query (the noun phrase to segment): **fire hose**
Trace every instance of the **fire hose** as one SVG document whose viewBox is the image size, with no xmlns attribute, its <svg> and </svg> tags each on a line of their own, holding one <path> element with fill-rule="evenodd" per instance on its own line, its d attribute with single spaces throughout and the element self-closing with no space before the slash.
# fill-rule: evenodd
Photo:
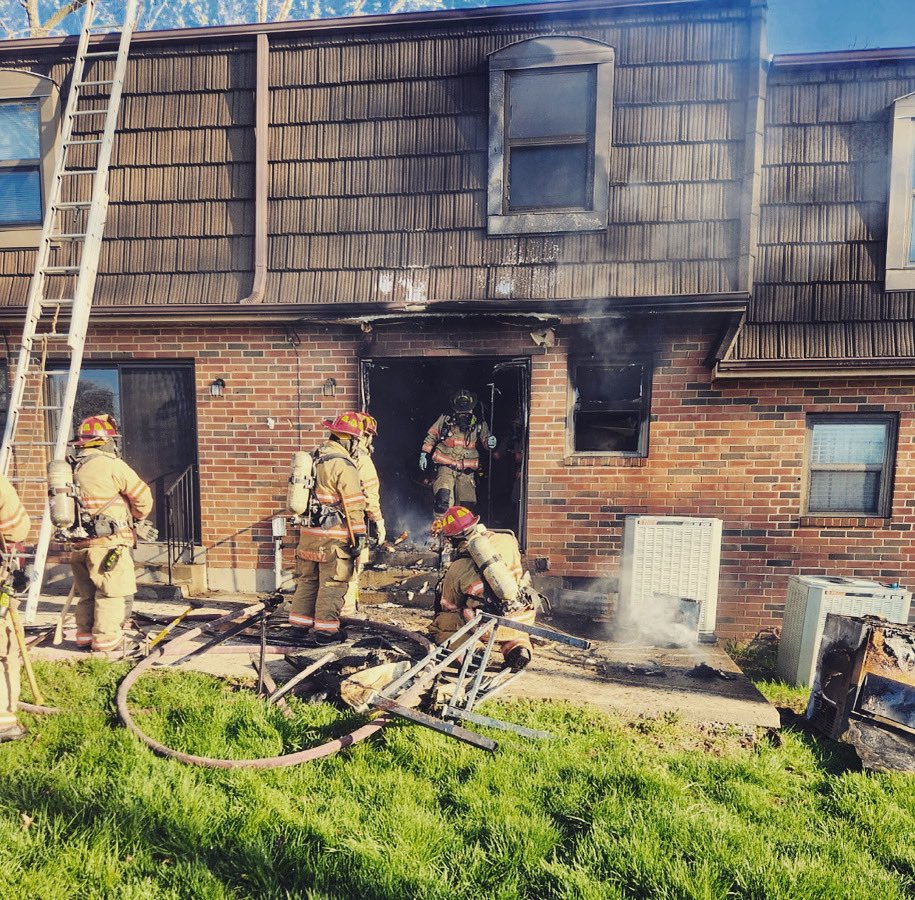
<svg viewBox="0 0 915 900">
<path fill-rule="evenodd" d="M 314 747 L 279 756 L 242 760 L 205 757 L 176 750 L 148 736 L 134 721 L 128 705 L 129 691 L 141 676 L 168 653 L 174 653 L 202 634 L 222 625 L 230 625 L 243 618 L 252 619 L 267 608 L 264 603 L 257 603 L 193 629 L 161 645 L 141 661 L 125 676 L 117 691 L 116 706 L 120 722 L 157 754 L 185 763 L 209 768 L 230 769 L 250 768 L 257 769 L 269 769 L 292 766 L 331 755 L 377 733 L 396 717 L 388 713 L 383 713 L 350 733 Z M 399 627 L 373 621 L 370 627 L 397 637 L 412 640 L 425 651 L 431 646 L 427 638 Z M 363 620 L 343 618 L 341 624 L 357 626 L 365 624 Z M 281 652 L 290 648 L 266 646 L 266 652 Z M 213 650 L 233 649 L 222 647 Z"/>
</svg>

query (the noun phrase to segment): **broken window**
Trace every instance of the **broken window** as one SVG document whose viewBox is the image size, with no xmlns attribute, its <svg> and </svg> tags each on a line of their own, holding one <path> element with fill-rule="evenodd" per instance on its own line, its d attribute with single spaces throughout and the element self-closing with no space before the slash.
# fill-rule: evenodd
<svg viewBox="0 0 915 900">
<path fill-rule="evenodd" d="M 915 290 L 915 94 L 911 94 L 896 101 L 893 108 L 892 148 L 888 216 L 886 269 L 885 282 L 886 290 Z"/>
<path fill-rule="evenodd" d="M 488 206 L 490 234 L 501 234 L 598 230 L 607 224 L 614 49 L 598 42 L 575 37 L 558 36 L 520 41 L 490 55 L 490 160 Z"/>
<path fill-rule="evenodd" d="M 572 422 L 573 451 L 578 453 L 585 452 L 616 453 L 640 456 L 647 456 L 650 405 L 651 365 L 644 363 L 634 363 L 615 366 L 599 365 L 590 362 L 573 365 L 573 393 Z"/>
<path fill-rule="evenodd" d="M 807 513 L 826 515 L 864 515 L 888 517 L 891 512 L 891 486 L 894 461 L 897 419 L 894 415 L 864 415 L 842 416 L 824 414 L 808 416 L 807 424 L 808 430 Z"/>
</svg>

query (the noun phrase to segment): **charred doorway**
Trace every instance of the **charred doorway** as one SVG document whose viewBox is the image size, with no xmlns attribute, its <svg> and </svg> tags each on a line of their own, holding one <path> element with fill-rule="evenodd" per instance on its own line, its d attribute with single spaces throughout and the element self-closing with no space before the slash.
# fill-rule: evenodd
<svg viewBox="0 0 915 900">
<path fill-rule="evenodd" d="M 528 416 L 530 393 L 530 360 L 526 358 L 460 357 L 402 357 L 362 359 L 361 385 L 364 408 L 379 421 L 375 458 L 381 484 L 382 508 L 390 536 L 408 530 L 416 541 L 428 536 L 432 517 L 432 483 L 435 473 L 432 463 L 424 474 L 418 464 L 423 438 L 439 414 L 451 412 L 450 399 L 460 387 L 472 391 L 477 397 L 476 415 L 485 419 L 499 442 L 493 454 L 481 449 L 481 473 L 477 485 L 477 510 L 488 527 L 512 529 L 524 547 L 527 478 Z"/>
</svg>

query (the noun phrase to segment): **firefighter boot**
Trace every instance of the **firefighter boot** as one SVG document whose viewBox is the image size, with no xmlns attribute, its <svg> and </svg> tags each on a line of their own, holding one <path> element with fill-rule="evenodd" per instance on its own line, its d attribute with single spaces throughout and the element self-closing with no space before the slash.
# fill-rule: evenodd
<svg viewBox="0 0 915 900">
<path fill-rule="evenodd" d="M 13 724 L 0 727 L 0 743 L 3 743 L 18 740 L 26 736 L 27 730 L 22 726 L 18 724 Z"/>
<path fill-rule="evenodd" d="M 348 636 L 344 630 L 340 629 L 332 632 L 311 630 L 308 634 L 301 642 L 301 646 L 305 647 L 322 648 L 345 642 Z"/>
<path fill-rule="evenodd" d="M 505 657 L 505 666 L 515 672 L 520 672 L 530 663 L 532 658 L 530 650 L 524 646 L 516 646 L 509 651 Z"/>
</svg>

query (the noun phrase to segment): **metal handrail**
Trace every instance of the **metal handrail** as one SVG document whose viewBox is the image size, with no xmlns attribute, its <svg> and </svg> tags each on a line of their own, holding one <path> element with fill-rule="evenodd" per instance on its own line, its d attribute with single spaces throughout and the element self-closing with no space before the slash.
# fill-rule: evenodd
<svg viewBox="0 0 915 900">
<path fill-rule="evenodd" d="M 196 536 L 198 532 L 196 494 L 196 465 L 191 463 L 164 493 L 165 509 L 165 525 L 169 584 L 173 584 L 173 568 L 184 556 L 189 564 L 194 564 Z"/>
</svg>

